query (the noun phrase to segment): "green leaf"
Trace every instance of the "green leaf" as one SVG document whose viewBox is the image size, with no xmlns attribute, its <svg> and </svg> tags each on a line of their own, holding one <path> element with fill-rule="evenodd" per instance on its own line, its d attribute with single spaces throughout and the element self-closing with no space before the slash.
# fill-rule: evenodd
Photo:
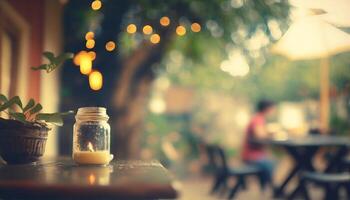
<svg viewBox="0 0 350 200">
<path fill-rule="evenodd" d="M 0 106 L 0 112 L 5 110 L 14 105 L 18 105 L 23 111 L 22 104 L 22 103 L 19 97 L 17 96 L 16 96 L 12 98 L 8 101 L 1 105 Z"/>
<path fill-rule="evenodd" d="M 34 114 L 37 113 L 42 110 L 43 107 L 42 106 L 39 102 L 38 104 L 36 104 L 30 111 L 29 110 L 30 114 Z"/>
<path fill-rule="evenodd" d="M 53 53 L 51 52 L 43 52 L 43 56 L 47 58 L 51 63 L 54 62 L 55 58 Z"/>
<path fill-rule="evenodd" d="M 32 108 L 35 104 L 35 103 L 34 99 L 30 99 L 26 106 L 23 108 L 23 112 L 25 112 Z"/>
<path fill-rule="evenodd" d="M 42 120 L 48 123 L 50 123 L 54 124 L 58 126 L 62 126 L 63 125 L 63 121 L 61 113 L 40 113 L 36 115 L 36 120 Z"/>
<path fill-rule="evenodd" d="M 6 96 L 2 94 L 0 94 L 0 101 L 3 102 L 7 102 L 8 100 Z"/>
<path fill-rule="evenodd" d="M 65 61 L 69 59 L 71 59 L 75 56 L 74 55 L 73 53 L 64 53 L 56 57 L 57 64 L 61 64 Z"/>
<path fill-rule="evenodd" d="M 65 60 L 70 59 L 74 57 L 74 54 L 70 53 L 64 53 L 56 57 L 54 55 L 52 52 L 44 52 L 43 55 L 49 60 L 49 64 L 43 64 L 37 67 L 32 67 L 33 70 L 46 70 L 47 73 L 49 73 L 56 69 L 58 67 L 62 64 L 63 64 Z"/>
<path fill-rule="evenodd" d="M 37 67 L 31 67 L 32 70 L 47 70 L 48 66 L 48 64 L 43 64 Z"/>
<path fill-rule="evenodd" d="M 26 123 L 27 122 L 26 119 L 25 115 L 23 113 L 15 112 L 11 112 L 9 113 L 10 117 L 11 117 L 16 120 Z"/>
<path fill-rule="evenodd" d="M 71 110 L 69 111 L 60 113 L 62 117 L 63 116 L 70 115 L 75 113 L 75 112 Z"/>
</svg>

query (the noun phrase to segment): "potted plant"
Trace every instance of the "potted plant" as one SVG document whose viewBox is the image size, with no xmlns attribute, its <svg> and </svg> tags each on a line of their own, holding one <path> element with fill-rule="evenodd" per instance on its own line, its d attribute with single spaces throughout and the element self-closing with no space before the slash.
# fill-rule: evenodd
<svg viewBox="0 0 350 200">
<path fill-rule="evenodd" d="M 31 99 L 25 104 L 22 103 L 21 98 L 17 96 L 9 98 L 4 95 L 0 94 L 0 113 L 5 113 L 7 117 L 6 119 L 0 117 L 0 156 L 9 164 L 22 164 L 35 162 L 44 154 L 49 128 L 48 124 L 52 124 L 62 126 L 63 123 L 62 116 L 72 113 L 72 111 L 61 113 L 42 113 L 42 105 Z M 64 61 L 73 57 L 73 54 L 69 53 L 65 53 L 55 57 L 53 53 L 49 52 L 44 52 L 43 55 L 49 60 L 49 64 L 43 64 L 37 67 L 32 67 L 33 70 L 45 70 L 48 74 L 61 65 Z"/>
</svg>

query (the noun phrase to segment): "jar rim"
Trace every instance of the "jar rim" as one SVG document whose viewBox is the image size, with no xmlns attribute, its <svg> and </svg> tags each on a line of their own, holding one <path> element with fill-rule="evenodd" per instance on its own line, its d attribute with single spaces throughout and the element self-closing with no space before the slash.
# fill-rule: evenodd
<svg viewBox="0 0 350 200">
<path fill-rule="evenodd" d="M 109 118 L 106 112 L 106 108 L 102 107 L 83 107 L 79 108 L 77 113 L 76 115 L 76 119 L 79 118 L 83 117 L 84 118 L 97 119 L 108 120 Z"/>
<path fill-rule="evenodd" d="M 104 107 L 81 107 L 80 109 L 79 107 L 77 114 L 93 113 L 97 113 L 106 114 L 106 108 Z"/>
</svg>

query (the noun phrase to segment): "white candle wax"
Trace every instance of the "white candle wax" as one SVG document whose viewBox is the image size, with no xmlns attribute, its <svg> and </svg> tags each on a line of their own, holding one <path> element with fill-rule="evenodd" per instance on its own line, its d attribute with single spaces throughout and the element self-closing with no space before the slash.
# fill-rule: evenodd
<svg viewBox="0 0 350 200">
<path fill-rule="evenodd" d="M 110 155 L 109 151 L 96 151 L 92 152 L 88 151 L 82 151 L 78 152 L 75 152 L 73 155 L 73 160 L 79 164 L 104 165 L 109 164 L 112 158 L 111 153 Z"/>
</svg>

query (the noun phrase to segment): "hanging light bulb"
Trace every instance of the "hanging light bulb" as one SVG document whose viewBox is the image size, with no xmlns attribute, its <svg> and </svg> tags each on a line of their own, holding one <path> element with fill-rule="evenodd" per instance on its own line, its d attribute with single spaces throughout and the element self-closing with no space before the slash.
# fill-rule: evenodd
<svg viewBox="0 0 350 200">
<path fill-rule="evenodd" d="M 86 48 L 90 49 L 94 48 L 95 44 L 95 40 L 91 39 L 90 39 L 86 41 Z"/>
<path fill-rule="evenodd" d="M 170 22 L 170 21 L 169 17 L 165 16 L 163 16 L 160 20 L 160 24 L 165 27 L 168 26 L 169 26 Z"/>
<path fill-rule="evenodd" d="M 92 60 L 91 55 L 87 54 L 89 53 L 85 53 L 81 55 L 79 61 L 80 59 L 80 72 L 85 75 L 89 74 L 91 72 L 92 68 Z"/>
<path fill-rule="evenodd" d="M 112 41 L 108 41 L 110 42 L 107 42 L 105 46 L 106 50 L 110 52 L 114 50 L 116 46 L 114 42 Z"/>
<path fill-rule="evenodd" d="M 150 42 L 154 44 L 156 44 L 160 42 L 160 35 L 158 34 L 152 34 L 150 38 Z"/>
<path fill-rule="evenodd" d="M 99 10 L 102 6 L 102 2 L 99 0 L 94 0 L 91 5 L 91 8 L 94 10 Z"/>
<path fill-rule="evenodd" d="M 126 31 L 130 34 L 132 34 L 136 33 L 137 29 L 137 26 L 134 24 L 129 24 L 127 27 Z"/>
<path fill-rule="evenodd" d="M 101 89 L 103 85 L 103 78 L 102 74 L 98 71 L 94 71 L 89 74 L 89 84 L 91 89 L 96 91 Z"/>
<path fill-rule="evenodd" d="M 186 28 L 184 26 L 180 25 L 176 27 L 176 34 L 180 36 L 182 36 L 186 34 Z"/>
<path fill-rule="evenodd" d="M 87 52 L 89 55 L 92 61 L 95 60 L 96 56 L 96 52 L 92 51 Z"/>
<path fill-rule="evenodd" d="M 152 26 L 148 25 L 145 25 L 143 28 L 143 33 L 147 35 L 150 35 L 153 31 L 153 30 Z"/>
<path fill-rule="evenodd" d="M 200 32 L 201 30 L 201 25 L 198 23 L 192 23 L 191 26 L 191 30 L 194 32 Z"/>
<path fill-rule="evenodd" d="M 90 31 L 85 34 L 85 39 L 88 40 L 93 40 L 94 38 L 94 32 Z"/>
<path fill-rule="evenodd" d="M 81 51 L 76 54 L 75 55 L 73 59 L 73 63 L 77 66 L 81 65 L 80 64 L 80 62 L 81 56 L 85 53 L 87 52 L 85 51 Z"/>
</svg>

